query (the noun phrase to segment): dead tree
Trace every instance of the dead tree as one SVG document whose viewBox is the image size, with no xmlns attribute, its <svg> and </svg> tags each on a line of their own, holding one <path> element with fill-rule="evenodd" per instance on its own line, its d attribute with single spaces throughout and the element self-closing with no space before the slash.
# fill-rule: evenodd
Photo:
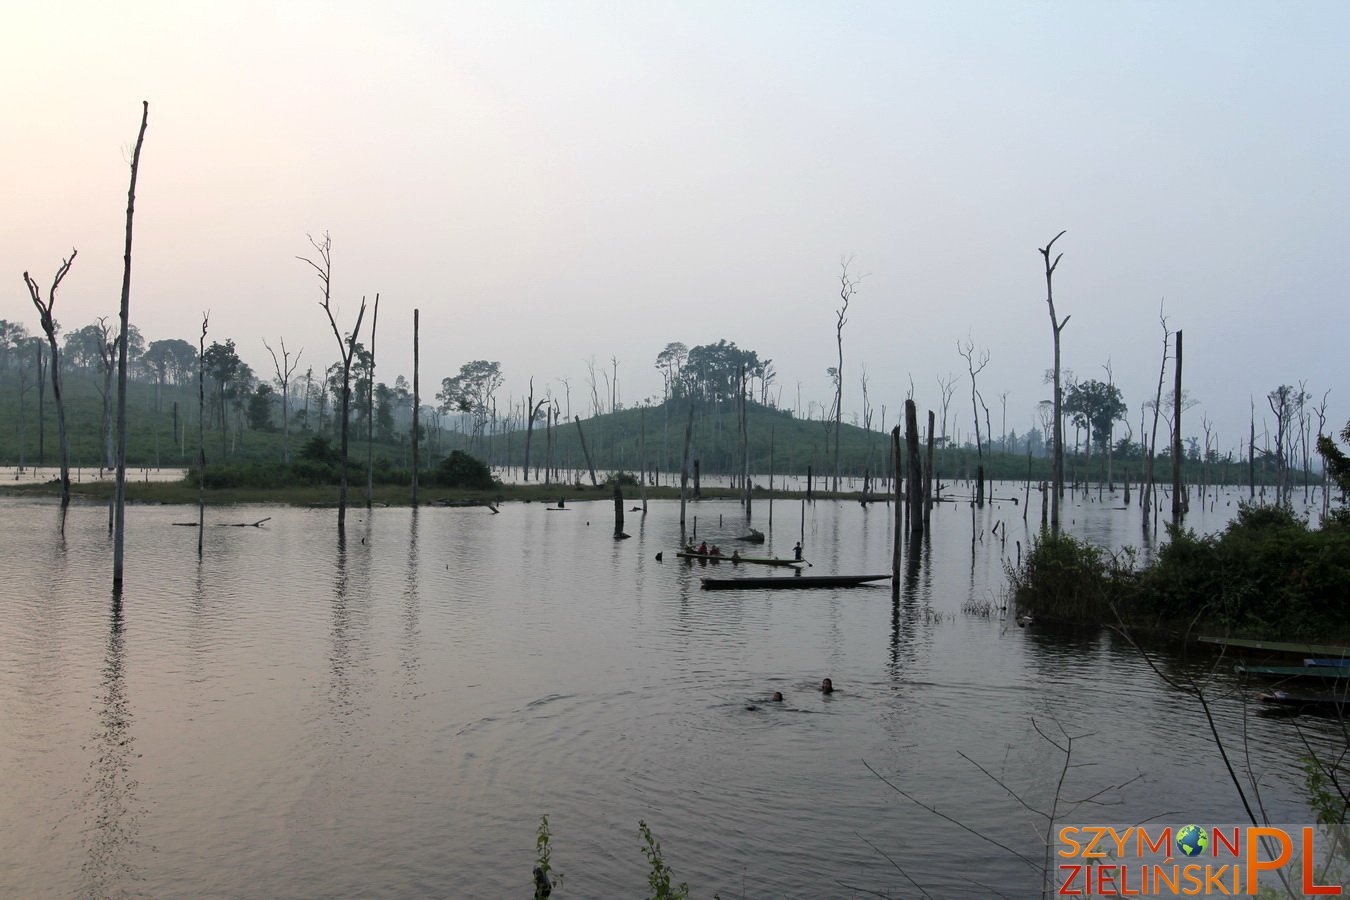
<svg viewBox="0 0 1350 900">
<path fill-rule="evenodd" d="M 977 353 L 973 340 L 968 338 L 964 345 L 958 340 L 957 345 L 958 353 L 966 360 L 971 384 L 971 393 L 972 411 L 975 428 L 977 451 L 977 483 L 976 504 L 982 508 L 984 500 L 984 483 L 983 446 L 981 438 L 979 409 L 977 402 L 976 376 L 987 366 L 991 355 L 987 349 Z"/>
<path fill-rule="evenodd" d="M 838 354 L 838 366 L 834 374 L 836 391 L 834 406 L 834 473 L 833 490 L 838 493 L 840 477 L 840 434 L 842 418 L 842 395 L 843 373 L 842 330 L 847 321 L 846 314 L 851 297 L 855 294 L 861 277 L 850 277 L 848 270 L 850 258 L 841 260 L 841 273 L 839 277 L 841 306 L 837 309 L 836 335 Z"/>
<path fill-rule="evenodd" d="M 378 317 L 379 293 L 375 298 L 372 318 L 370 360 L 367 389 L 367 481 L 366 504 L 367 509 L 371 509 L 373 498 L 373 440 L 375 416 L 374 399 L 376 360 L 376 337 Z"/>
<path fill-rule="evenodd" d="M 548 398 L 541 399 L 536 405 L 534 401 L 533 379 L 531 376 L 529 384 L 529 393 L 526 405 L 527 413 L 527 419 L 526 438 L 524 454 L 523 480 L 529 482 L 529 473 L 532 432 L 537 415 L 541 408 L 548 402 Z"/>
<path fill-rule="evenodd" d="M 61 393 L 59 356 L 56 335 L 58 327 L 52 315 L 56 293 L 62 281 L 66 276 L 78 252 L 73 247 L 71 255 L 63 260 L 54 277 L 45 304 L 42 299 L 40 289 L 26 270 L 23 274 L 23 279 L 29 291 L 32 300 L 39 313 L 41 326 L 47 338 L 51 353 L 50 370 L 54 401 L 57 409 L 61 479 L 61 504 L 63 511 L 68 507 L 70 498 L 69 452 L 63 400 Z"/>
<path fill-rule="evenodd" d="M 908 532 L 913 535 L 921 534 L 924 529 L 922 510 L 922 468 L 920 462 L 919 439 L 917 421 L 917 409 L 913 399 L 906 399 L 905 405 L 907 464 L 905 498 L 909 523 Z"/>
<path fill-rule="evenodd" d="M 283 462 L 289 465 L 290 461 L 289 446 L 289 407 L 291 378 L 303 353 L 303 347 L 295 356 L 294 364 L 291 362 L 289 352 L 285 346 L 284 338 L 280 338 L 280 342 L 282 354 L 279 362 L 276 353 L 264 338 L 263 344 L 273 359 L 277 382 L 281 388 L 283 421 Z"/>
<path fill-rule="evenodd" d="M 688 486 L 690 471 L 690 452 L 694 415 L 694 405 L 691 400 L 689 407 L 688 417 L 685 434 L 680 477 L 680 526 L 683 534 L 686 522 L 686 506 L 688 498 Z"/>
<path fill-rule="evenodd" d="M 415 308 L 413 319 L 413 390 L 412 435 L 411 444 L 412 448 L 411 501 L 414 508 L 418 505 L 418 473 L 420 465 L 420 410 L 419 349 L 419 310 Z"/>
<path fill-rule="evenodd" d="M 143 114 L 131 163 L 125 233 L 124 272 L 121 294 L 118 360 L 118 409 L 117 416 L 118 432 L 117 469 L 115 495 L 114 561 L 113 592 L 120 595 L 122 589 L 124 556 L 126 431 L 127 425 L 126 403 L 128 368 L 129 305 L 132 262 L 133 216 L 139 160 L 148 119 L 148 102 L 143 100 Z"/>
<path fill-rule="evenodd" d="M 1053 274 L 1063 256 L 1060 252 L 1051 263 L 1051 253 L 1053 245 L 1066 231 L 1061 231 L 1040 251 L 1044 258 L 1048 308 L 1052 327 L 1054 357 L 1053 376 L 1053 449 L 1052 490 L 1050 520 L 1052 534 L 1058 536 L 1060 524 L 1059 508 L 1063 485 L 1063 451 L 1062 410 L 1063 398 L 1061 374 L 1061 332 L 1072 316 L 1066 316 L 1062 322 L 1058 319 L 1053 299 Z"/>
<path fill-rule="evenodd" d="M 1172 461 L 1172 515 L 1174 527 L 1180 526 L 1184 508 L 1181 480 L 1181 463 L 1182 451 L 1181 418 L 1184 404 L 1182 393 L 1183 332 L 1180 328 L 1176 334 L 1174 382 Z"/>
<path fill-rule="evenodd" d="M 297 258 L 313 267 L 320 281 L 322 298 L 319 302 L 326 315 L 339 346 L 342 370 L 341 417 L 340 437 L 341 471 L 338 523 L 339 532 L 345 531 L 345 520 L 348 486 L 349 411 L 351 395 L 350 378 L 351 366 L 366 306 L 365 297 L 361 300 L 354 328 L 344 339 L 337 325 L 331 306 L 331 238 L 326 231 L 321 242 L 309 236 L 310 243 L 318 253 L 319 263 L 303 256 Z"/>
<path fill-rule="evenodd" d="M 98 388 L 101 404 L 100 430 L 102 435 L 103 447 L 100 457 L 100 470 L 114 471 L 116 464 L 115 437 L 113 402 L 114 379 L 117 367 L 117 348 L 118 338 L 112 335 L 112 329 L 105 317 L 99 317 L 92 327 L 98 334 L 97 350 L 99 355 L 100 374 L 102 383 Z M 109 527 L 111 532 L 113 522 L 110 514 Z"/>
<path fill-rule="evenodd" d="M 197 456 L 199 490 L 198 495 L 199 516 L 198 521 L 198 557 L 200 561 L 203 554 L 204 509 L 204 473 L 206 461 L 204 447 L 205 428 L 204 424 L 205 402 L 204 378 L 205 358 L 205 340 L 208 330 L 209 311 L 203 314 L 202 328 L 199 340 L 198 371 L 199 405 L 199 442 Z"/>
<path fill-rule="evenodd" d="M 1151 436 L 1145 457 L 1145 480 L 1141 490 L 1141 505 L 1143 528 L 1147 532 L 1154 503 L 1154 463 L 1156 451 L 1157 427 L 1162 404 L 1162 392 L 1171 334 L 1166 317 L 1160 311 L 1160 321 L 1163 331 L 1163 350 L 1157 389 L 1153 403 L 1153 419 Z"/>
<path fill-rule="evenodd" d="M 593 487 L 598 487 L 598 483 L 595 470 L 585 439 L 580 418 L 574 416 L 574 421 L 577 427 L 579 435 L 581 448 L 587 464 L 590 477 Z"/>
</svg>

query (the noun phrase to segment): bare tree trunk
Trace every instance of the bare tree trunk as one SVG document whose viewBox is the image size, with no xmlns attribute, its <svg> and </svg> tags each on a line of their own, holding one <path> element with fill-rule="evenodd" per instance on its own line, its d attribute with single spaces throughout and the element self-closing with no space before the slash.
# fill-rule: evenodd
<svg viewBox="0 0 1350 900">
<path fill-rule="evenodd" d="M 529 482 L 529 471 L 533 424 L 539 408 L 545 404 L 546 400 L 541 400 L 536 407 L 533 398 L 533 379 L 531 376 L 529 384 L 529 392 L 526 404 L 527 424 L 527 430 L 524 454 L 523 481 Z"/>
<path fill-rule="evenodd" d="M 923 533 L 922 508 L 922 469 L 920 461 L 916 403 L 908 398 L 905 402 L 906 439 L 908 462 L 906 493 L 906 504 L 908 508 L 909 530 L 910 534 L 919 534 Z"/>
<path fill-rule="evenodd" d="M 645 453 L 645 418 L 646 406 L 644 405 L 640 413 L 640 445 L 639 449 L 640 461 L 640 495 L 643 515 L 648 511 L 647 504 L 647 475 L 645 465 L 646 458 Z"/>
<path fill-rule="evenodd" d="M 282 352 L 280 362 L 275 352 L 265 340 L 262 342 L 274 361 L 274 370 L 282 390 L 283 436 L 283 462 L 289 466 L 291 460 L 289 449 L 289 407 L 290 397 L 289 388 L 292 376 L 304 349 L 297 353 L 294 363 L 290 361 L 283 337 L 280 341 Z"/>
<path fill-rule="evenodd" d="M 198 535 L 198 557 L 200 562 L 203 556 L 204 524 L 204 473 L 206 462 L 204 447 L 205 436 L 205 409 L 204 364 L 205 338 L 208 330 L 209 312 L 203 315 L 202 329 L 199 341 L 198 372 L 199 404 L 199 443 L 197 457 L 199 473 L 199 487 L 198 498 L 199 502 Z"/>
<path fill-rule="evenodd" d="M 1053 382 L 1053 477 L 1050 517 L 1051 534 L 1058 535 L 1060 526 L 1059 507 L 1063 484 L 1062 381 L 1061 374 L 1061 332 L 1072 316 L 1066 316 L 1062 323 L 1058 320 L 1053 300 L 1053 274 L 1062 256 L 1058 253 L 1052 264 L 1050 257 L 1052 245 L 1066 232 L 1062 231 L 1040 251 L 1044 258 L 1047 289 L 1047 301 L 1052 328 L 1054 351 Z"/>
<path fill-rule="evenodd" d="M 928 429 L 926 453 L 926 461 L 924 468 L 923 515 L 925 531 L 930 523 L 933 499 L 934 459 L 935 439 L 934 435 L 935 415 L 933 411 L 929 409 L 927 424 Z"/>
<path fill-rule="evenodd" d="M 340 533 L 345 531 L 345 523 L 348 487 L 349 412 L 351 395 L 350 380 L 351 361 L 353 357 L 366 307 L 366 300 L 362 298 L 354 328 L 344 341 L 335 320 L 331 306 L 331 239 L 326 232 L 321 243 L 310 237 L 311 243 L 319 254 L 320 264 L 304 257 L 297 257 L 315 269 L 321 283 L 322 297 L 320 304 L 324 310 L 339 346 L 342 363 L 341 425 L 340 429 L 341 477 L 339 499 L 338 528 Z"/>
<path fill-rule="evenodd" d="M 1173 429 L 1172 466 L 1172 517 L 1174 526 L 1180 527 L 1183 511 L 1183 499 L 1181 485 L 1181 467 L 1182 445 L 1181 427 L 1182 405 L 1182 373 L 1183 331 L 1179 329 L 1176 333 L 1175 353 Z"/>
<path fill-rule="evenodd" d="M 113 590 L 116 595 L 122 591 L 124 559 L 126 435 L 127 420 L 126 407 L 130 285 L 131 281 L 134 202 L 139 160 L 148 119 L 148 102 L 143 100 L 143 114 L 132 159 L 126 221 L 124 268 L 120 309 L 120 332 L 118 353 L 117 466 L 115 497 L 114 559 Z"/>
<path fill-rule="evenodd" d="M 584 433 L 579 417 L 574 417 L 574 421 L 577 427 L 580 439 L 581 448 L 585 459 L 593 486 L 598 487 L 598 483 L 594 466 L 585 441 Z"/>
<path fill-rule="evenodd" d="M 689 466 L 689 460 L 694 414 L 694 407 L 692 401 L 690 403 L 682 456 L 682 463 L 680 477 L 680 525 L 683 532 L 686 522 L 686 507 L 688 496 Z"/>
<path fill-rule="evenodd" d="M 412 443 L 411 502 L 415 508 L 418 504 L 418 495 L 420 459 L 420 356 L 419 310 L 415 308 L 413 320 L 413 359 L 414 363 L 413 378 Z"/>
<path fill-rule="evenodd" d="M 834 437 L 834 475 L 833 490 L 837 493 L 839 489 L 841 462 L 839 449 L 842 414 L 843 357 L 842 350 L 842 330 L 846 322 L 846 315 L 850 299 L 856 291 L 860 278 L 850 278 L 848 271 L 849 260 L 841 260 L 840 291 L 841 305 L 837 312 L 836 332 L 838 353 L 838 366 L 835 376 L 836 387 Z"/>
<path fill-rule="evenodd" d="M 905 516 L 908 499 L 907 492 L 902 486 L 901 471 L 900 425 L 895 425 L 891 433 L 891 451 L 893 470 L 896 475 L 893 479 L 894 507 L 892 562 L 892 601 L 898 600 L 901 581 L 902 542 L 905 531 Z"/>
<path fill-rule="evenodd" d="M 57 408 L 61 477 L 62 488 L 61 501 L 62 512 L 62 529 L 64 525 L 64 513 L 70 502 L 69 451 L 64 408 L 60 385 L 60 367 L 56 334 L 58 327 L 53 317 L 53 310 L 56 291 L 69 270 L 78 252 L 73 248 L 70 257 L 64 258 L 53 279 L 46 303 L 42 301 L 39 287 L 26 270 L 23 274 L 23 279 L 29 290 L 31 298 L 40 315 L 40 323 L 47 338 L 51 352 L 50 369 L 54 401 Z"/>
<path fill-rule="evenodd" d="M 1249 477 L 1249 499 L 1255 500 L 1255 466 L 1254 462 L 1255 442 L 1254 413 L 1254 398 L 1251 402 L 1251 413 L 1249 439 L 1249 457 L 1248 461 Z"/>
<path fill-rule="evenodd" d="M 1152 430 L 1145 462 L 1146 472 L 1145 484 L 1141 488 L 1141 505 L 1143 528 L 1147 532 L 1151 515 L 1155 504 L 1154 468 L 1158 419 L 1160 414 L 1162 392 L 1165 375 L 1165 368 L 1171 333 L 1166 324 L 1166 317 L 1160 315 L 1164 336 L 1163 352 L 1157 390 L 1155 398 Z"/>
<path fill-rule="evenodd" d="M 372 319 L 371 336 L 371 365 L 368 379 L 367 440 L 368 447 L 367 460 L 367 477 L 366 508 L 371 509 L 373 500 L 373 438 L 375 414 L 374 403 L 374 397 L 376 362 L 376 339 L 378 316 L 379 293 L 377 293 L 374 304 Z"/>
</svg>

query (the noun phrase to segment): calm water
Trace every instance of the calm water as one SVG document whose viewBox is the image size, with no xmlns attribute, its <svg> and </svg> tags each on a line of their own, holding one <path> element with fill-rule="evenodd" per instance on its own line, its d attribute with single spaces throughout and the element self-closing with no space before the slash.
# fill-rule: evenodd
<svg viewBox="0 0 1350 900">
<path fill-rule="evenodd" d="M 613 541 L 611 503 L 469 509 L 351 510 L 345 544 L 336 538 L 336 511 L 247 506 L 208 510 L 204 562 L 196 561 L 195 508 L 135 506 L 128 509 L 127 586 L 120 606 L 112 603 L 105 507 L 72 506 L 62 541 L 55 504 L 0 501 L 0 576 L 0 897 L 528 898 L 538 817 L 549 814 L 564 898 L 646 897 L 638 820 L 650 823 L 677 875 L 700 897 L 824 898 L 916 893 L 883 852 L 935 896 L 971 896 L 994 884 L 1008 896 L 1033 896 L 1039 877 L 1021 862 L 903 799 L 867 767 L 917 798 L 1035 858 L 1037 822 L 963 754 L 1038 806 L 1049 804 L 1063 759 L 1034 730 L 1077 734 L 1068 798 L 1139 779 L 1066 820 L 1132 822 L 1152 817 L 1240 822 L 1243 813 L 1194 702 L 1175 693 L 1116 636 L 1067 637 L 973 610 L 970 603 L 1000 605 L 1003 560 L 1029 541 L 1018 506 L 937 508 L 928 546 L 915 556 L 898 606 L 887 587 L 832 591 L 701 592 L 702 569 L 670 559 L 679 539 L 678 502 L 651 503 L 649 514 L 627 513 L 628 541 Z M 783 556 L 803 532 L 812 573 L 889 571 L 892 511 L 876 504 L 779 502 L 756 504 L 754 522 Z M 1251 767 L 1273 821 L 1306 821 L 1291 722 L 1248 714 L 1226 675 L 1211 686 L 1226 736 L 1237 742 L 1246 726 Z M 1104 544 L 1139 543 L 1138 511 L 1092 495 L 1065 509 L 1066 524 Z M 693 504 L 700 538 L 723 542 L 745 527 L 735 502 Z M 1236 508 L 1225 496 L 1190 519 L 1200 529 L 1218 527 Z M 840 691 L 824 698 L 814 688 L 828 674 Z M 263 528 L 220 527 L 270 516 Z M 1172 670 L 1205 662 L 1162 659 Z"/>
</svg>

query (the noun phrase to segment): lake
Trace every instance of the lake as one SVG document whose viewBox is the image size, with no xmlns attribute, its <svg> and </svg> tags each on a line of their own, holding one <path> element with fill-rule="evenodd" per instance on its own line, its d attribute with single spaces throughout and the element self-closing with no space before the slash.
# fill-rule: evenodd
<svg viewBox="0 0 1350 900">
<path fill-rule="evenodd" d="M 1036 894 L 1040 876 L 1025 862 L 901 796 L 887 782 L 983 835 L 1039 860 L 1044 825 L 1008 794 L 1048 810 L 1065 758 L 1037 733 L 1075 737 L 1065 800 L 1097 794 L 1113 805 L 1060 809 L 1063 823 L 1201 820 L 1236 823 L 1245 817 L 1196 701 L 1168 686 L 1130 644 L 1114 633 L 1063 634 L 1002 615 L 1004 563 L 1028 545 L 1040 512 L 1035 494 L 1028 526 L 1018 505 L 941 504 L 893 605 L 889 585 L 844 590 L 703 592 L 704 566 L 677 561 L 679 502 L 662 500 L 626 517 L 629 540 L 613 541 L 612 502 L 504 505 L 497 516 L 482 508 L 350 509 L 344 541 L 338 539 L 335 511 L 258 506 L 208 508 L 202 562 L 198 563 L 195 507 L 128 506 L 125 594 L 114 603 L 106 506 L 72 505 L 62 539 L 56 503 L 0 500 L 4 616 L 0 628 L 0 895 L 16 897 L 373 898 L 529 898 L 537 825 L 548 814 L 562 898 L 647 896 L 638 820 L 646 820 L 691 896 L 814 898 L 915 894 L 911 878 L 935 897 Z M 802 537 L 813 574 L 889 572 L 893 512 L 883 504 L 784 501 L 755 503 L 753 522 L 780 556 Z M 1272 822 L 1308 822 L 1297 742 L 1289 720 L 1258 715 L 1228 673 L 1208 685 L 1223 735 L 1259 786 Z M 1093 492 L 1065 503 L 1065 527 L 1107 545 L 1140 544 L 1139 510 Z M 700 538 L 730 547 L 746 523 L 735 501 L 691 503 Z M 1198 504 L 1188 523 L 1202 531 L 1222 527 L 1245 491 Z M 1163 671 L 1204 676 L 1214 657 L 1156 649 Z M 1333 724 L 1300 719 L 1315 747 L 1334 742 Z M 826 697 L 815 688 L 828 675 L 839 690 Z M 262 527 L 227 527 L 270 517 Z"/>
</svg>

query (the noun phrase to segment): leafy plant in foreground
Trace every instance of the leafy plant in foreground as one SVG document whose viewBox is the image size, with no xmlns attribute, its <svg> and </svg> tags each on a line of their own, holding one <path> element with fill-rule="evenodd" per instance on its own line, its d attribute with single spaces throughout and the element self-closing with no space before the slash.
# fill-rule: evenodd
<svg viewBox="0 0 1350 900">
<path fill-rule="evenodd" d="M 552 876 L 550 834 L 547 815 L 543 815 L 538 828 L 536 844 L 536 864 L 533 870 L 535 886 L 534 900 L 541 900 L 550 896 L 554 886 L 552 879 L 556 878 L 557 886 L 561 887 L 563 880 L 562 873 Z"/>
<path fill-rule="evenodd" d="M 689 887 L 687 883 L 682 882 L 676 887 L 672 887 L 673 870 L 664 861 L 660 844 L 655 838 L 645 820 L 640 820 L 639 829 L 645 844 L 643 852 L 652 868 L 647 878 L 652 891 L 650 900 L 686 900 L 689 895 Z"/>
</svg>

